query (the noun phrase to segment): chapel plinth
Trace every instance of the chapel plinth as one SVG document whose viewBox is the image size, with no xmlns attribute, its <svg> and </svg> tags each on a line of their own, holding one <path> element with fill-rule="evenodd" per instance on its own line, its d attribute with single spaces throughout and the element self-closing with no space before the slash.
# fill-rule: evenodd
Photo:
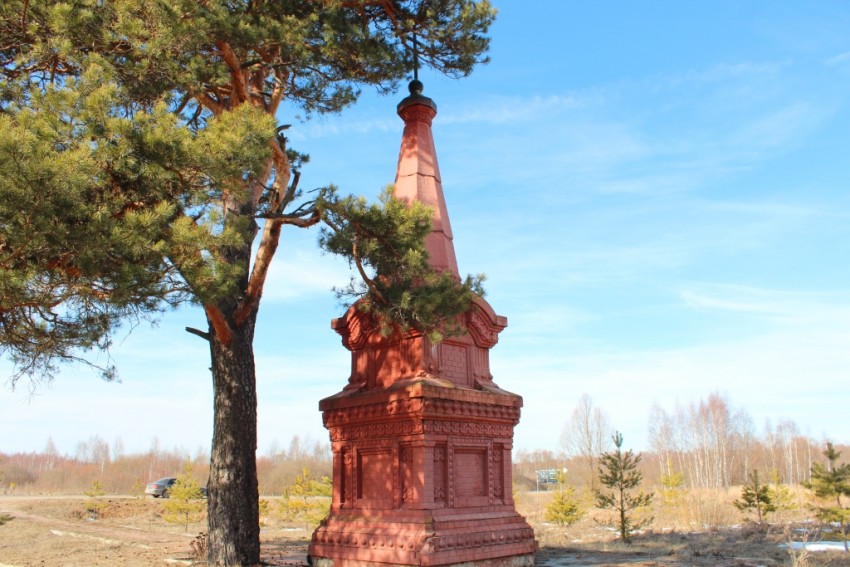
<svg viewBox="0 0 850 567">
<path fill-rule="evenodd" d="M 315 567 L 412 566 L 532 566 L 536 546 L 533 530 L 515 508 L 512 493 L 512 448 L 514 428 L 519 421 L 522 397 L 497 387 L 490 372 L 489 352 L 508 323 L 484 299 L 476 299 L 458 323 L 466 331 L 435 344 L 420 332 L 382 336 L 368 314 L 355 305 L 331 324 L 352 356 L 350 378 L 342 391 L 319 402 L 324 424 L 329 431 L 333 454 L 333 495 L 330 513 L 314 533 L 308 552 Z M 412 82 L 410 95 L 399 104 L 398 111 L 405 123 L 394 191 L 399 199 L 424 202 L 433 209 L 432 230 L 425 242 L 433 268 L 459 276 L 431 129 L 437 106 L 421 93 L 421 83 Z"/>
</svg>

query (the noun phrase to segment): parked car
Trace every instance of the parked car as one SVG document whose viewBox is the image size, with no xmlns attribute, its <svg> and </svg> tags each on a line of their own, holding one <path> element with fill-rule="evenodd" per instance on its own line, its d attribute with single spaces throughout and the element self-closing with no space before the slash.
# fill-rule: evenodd
<svg viewBox="0 0 850 567">
<path fill-rule="evenodd" d="M 169 498 L 169 490 L 178 479 L 175 477 L 165 477 L 154 482 L 146 484 L 145 493 L 157 498 L 161 497 L 165 498 Z M 201 486 L 200 490 L 202 498 L 207 498 L 207 486 Z"/>
<path fill-rule="evenodd" d="M 147 484 L 145 490 L 145 494 L 149 494 L 155 498 L 163 497 L 164 498 L 168 498 L 168 491 L 177 479 L 174 477 L 166 477 Z"/>
</svg>

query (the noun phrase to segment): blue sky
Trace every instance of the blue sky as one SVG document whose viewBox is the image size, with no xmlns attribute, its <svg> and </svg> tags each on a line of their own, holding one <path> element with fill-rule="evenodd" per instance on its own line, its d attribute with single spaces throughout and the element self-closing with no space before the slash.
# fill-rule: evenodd
<svg viewBox="0 0 850 567">
<path fill-rule="evenodd" d="M 814 438 L 850 442 L 848 375 L 850 368 L 850 160 L 850 5 L 843 1 L 577 2 L 503 0 L 493 32 L 492 62 L 461 82 L 422 72 L 426 92 L 440 108 L 433 128 L 461 273 L 487 273 L 488 302 L 510 322 L 490 356 L 496 383 L 523 396 L 526 404 L 515 438 L 517 448 L 558 450 L 561 430 L 582 394 L 588 393 L 633 448 L 646 448 L 648 411 L 654 402 L 669 410 L 719 391 L 750 414 L 759 430 L 766 420 L 790 419 Z M 128 452 L 145 451 L 156 437 L 161 446 L 206 451 L 211 440 L 212 402 L 207 345 L 182 329 L 205 326 L 199 309 L 164 314 L 157 328 L 138 327 L 112 352 L 122 383 L 104 383 L 84 368 L 66 367 L 49 388 L 0 390 L 0 451 L 42 450 L 49 436 L 65 454 L 93 435 L 122 443 Z M 348 377 L 349 357 L 329 323 L 344 312 L 329 290 L 349 277 L 345 263 L 317 251 L 316 232 L 287 229 L 264 298 L 255 341 L 259 392 L 259 453 L 266 452 L 275 439 L 285 446 L 293 435 L 326 441 L 317 401 L 340 390 Z M 293 145 L 313 158 L 302 179 L 304 189 L 336 182 L 343 190 L 373 197 L 394 178 L 402 125 L 394 110 L 403 93 L 383 98 L 369 92 L 345 115 L 314 118 L 289 130 Z"/>
</svg>

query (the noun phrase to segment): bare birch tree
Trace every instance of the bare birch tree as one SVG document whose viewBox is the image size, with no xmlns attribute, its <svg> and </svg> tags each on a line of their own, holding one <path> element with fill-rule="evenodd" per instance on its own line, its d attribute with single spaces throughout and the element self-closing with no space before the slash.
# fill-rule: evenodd
<svg viewBox="0 0 850 567">
<path fill-rule="evenodd" d="M 597 466 L 598 458 L 607 450 L 612 433 L 612 429 L 605 413 L 599 407 L 594 407 L 592 399 L 586 392 L 579 400 L 562 432 L 561 443 L 564 452 L 581 463 L 580 470 L 575 473 L 586 482 L 590 489 L 595 491 L 598 487 Z"/>
</svg>

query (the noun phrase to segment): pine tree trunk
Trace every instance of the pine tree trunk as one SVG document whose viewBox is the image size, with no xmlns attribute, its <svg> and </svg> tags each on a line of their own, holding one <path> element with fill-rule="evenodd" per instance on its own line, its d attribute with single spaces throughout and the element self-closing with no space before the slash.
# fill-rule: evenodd
<svg viewBox="0 0 850 567">
<path fill-rule="evenodd" d="M 627 527 L 626 508 L 624 495 L 625 489 L 621 486 L 619 486 L 619 503 L 620 527 L 621 541 L 625 543 L 629 542 L 628 532 Z"/>
<path fill-rule="evenodd" d="M 256 565 L 260 563 L 258 482 L 256 469 L 257 401 L 255 368 L 252 344 L 256 310 L 243 325 L 233 328 L 233 335 L 228 344 L 223 344 L 211 327 L 210 336 L 212 368 L 214 387 L 214 426 L 208 489 L 208 534 L 207 557 L 208 564 L 217 566 Z"/>
</svg>

